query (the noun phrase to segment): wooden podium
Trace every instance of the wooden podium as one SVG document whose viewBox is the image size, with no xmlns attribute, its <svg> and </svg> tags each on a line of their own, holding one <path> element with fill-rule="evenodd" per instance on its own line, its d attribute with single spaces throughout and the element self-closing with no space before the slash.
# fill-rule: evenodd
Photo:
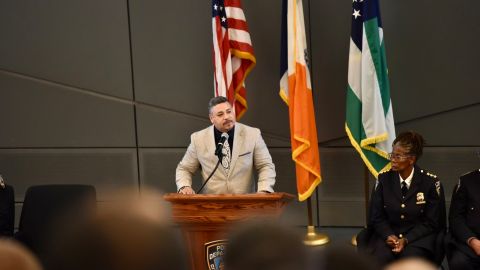
<svg viewBox="0 0 480 270">
<path fill-rule="evenodd" d="M 225 240 L 229 229 L 233 223 L 250 219 L 256 217 L 277 217 L 281 214 L 283 206 L 294 198 L 293 195 L 285 193 L 276 193 L 266 194 L 262 193 L 250 194 L 222 194 L 220 195 L 208 194 L 184 195 L 182 194 L 173 193 L 164 195 L 164 199 L 171 203 L 173 220 L 180 225 L 186 240 L 190 253 L 190 259 L 193 270 L 205 270 L 209 269 L 207 262 L 206 244 L 218 240 Z"/>
</svg>

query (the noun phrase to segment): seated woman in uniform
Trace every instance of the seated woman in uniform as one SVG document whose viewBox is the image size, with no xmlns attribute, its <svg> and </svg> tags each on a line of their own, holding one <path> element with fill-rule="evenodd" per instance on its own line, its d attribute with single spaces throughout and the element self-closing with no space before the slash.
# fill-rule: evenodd
<svg viewBox="0 0 480 270">
<path fill-rule="evenodd" d="M 480 269 L 480 179 L 480 170 L 475 170 L 461 176 L 453 195 L 449 213 L 450 223 L 449 222 L 452 238 L 449 243 L 448 261 L 450 270 L 469 270 Z"/>
<path fill-rule="evenodd" d="M 428 173 L 415 165 L 422 154 L 425 141 L 420 134 L 410 131 L 399 134 L 393 143 L 393 152 L 389 154 L 392 166 L 390 171 L 379 174 L 375 190 L 372 196 L 370 217 L 374 233 L 369 242 L 373 250 L 373 255 L 378 258 L 379 262 L 384 265 L 396 259 L 413 256 L 420 257 L 433 261 L 435 256 L 435 242 L 440 226 L 440 213 L 441 209 L 440 190 L 440 183 L 435 175 Z"/>
</svg>

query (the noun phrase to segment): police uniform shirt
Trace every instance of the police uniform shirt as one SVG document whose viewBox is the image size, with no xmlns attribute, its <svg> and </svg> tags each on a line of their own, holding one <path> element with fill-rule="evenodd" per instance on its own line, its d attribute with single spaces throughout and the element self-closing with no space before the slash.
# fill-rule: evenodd
<svg viewBox="0 0 480 270">
<path fill-rule="evenodd" d="M 415 166 L 411 179 L 407 178 L 406 180 L 410 180 L 409 187 L 405 197 L 402 196 L 399 173 L 391 170 L 378 175 L 378 185 L 372 197 L 372 206 L 371 210 L 372 226 L 377 236 L 385 240 L 391 235 L 395 235 L 400 238 L 407 238 L 408 245 L 415 245 L 427 249 L 432 250 L 434 244 L 435 234 L 438 230 L 440 217 L 440 192 L 438 179 L 432 174 L 426 172 Z"/>
<path fill-rule="evenodd" d="M 401 185 L 403 181 L 404 182 L 406 183 L 407 188 L 410 188 L 411 182 L 414 174 L 415 168 L 413 168 L 411 173 L 406 179 L 402 179 L 401 175 L 399 174 L 400 181 L 400 185 Z"/>
<path fill-rule="evenodd" d="M 450 230 L 456 241 L 457 246 L 463 251 L 471 256 L 475 256 L 476 257 L 471 249 L 467 244 L 470 239 L 475 238 L 480 239 L 480 170 L 476 170 L 461 176 L 455 192 L 452 198 L 452 202 L 450 208 Z"/>
</svg>

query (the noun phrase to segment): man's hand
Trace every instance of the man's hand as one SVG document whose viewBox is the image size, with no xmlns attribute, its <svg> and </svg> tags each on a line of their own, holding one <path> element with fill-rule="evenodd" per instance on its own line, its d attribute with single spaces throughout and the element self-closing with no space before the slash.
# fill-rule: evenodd
<svg viewBox="0 0 480 270">
<path fill-rule="evenodd" d="M 386 244 L 393 249 L 396 247 L 397 247 L 399 241 L 398 237 L 394 235 L 391 235 L 387 237 Z"/>
<path fill-rule="evenodd" d="M 479 256 L 480 256 L 480 240 L 475 238 L 471 239 L 473 240 L 470 240 L 468 244 L 469 244 L 470 248 L 472 248 L 476 255 Z"/>
<path fill-rule="evenodd" d="M 391 250 L 395 253 L 399 253 L 402 252 L 407 243 L 406 239 L 403 238 L 398 240 L 398 243 L 395 248 L 394 248 Z"/>
<path fill-rule="evenodd" d="M 195 194 L 195 192 L 191 187 L 187 186 L 183 187 L 179 190 L 180 195 L 181 194 L 186 194 L 190 195 L 191 194 Z"/>
</svg>

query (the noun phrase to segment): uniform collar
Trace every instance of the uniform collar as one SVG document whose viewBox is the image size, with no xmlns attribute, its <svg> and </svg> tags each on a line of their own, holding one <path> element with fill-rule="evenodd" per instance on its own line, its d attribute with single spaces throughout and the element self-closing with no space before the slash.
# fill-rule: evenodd
<svg viewBox="0 0 480 270">
<path fill-rule="evenodd" d="M 402 181 L 405 181 L 407 185 L 407 188 L 409 188 L 411 184 L 413 177 L 415 169 L 415 167 L 413 167 L 410 175 L 405 179 L 404 180 L 400 174 L 399 173 L 400 183 L 401 185 Z"/>
</svg>

